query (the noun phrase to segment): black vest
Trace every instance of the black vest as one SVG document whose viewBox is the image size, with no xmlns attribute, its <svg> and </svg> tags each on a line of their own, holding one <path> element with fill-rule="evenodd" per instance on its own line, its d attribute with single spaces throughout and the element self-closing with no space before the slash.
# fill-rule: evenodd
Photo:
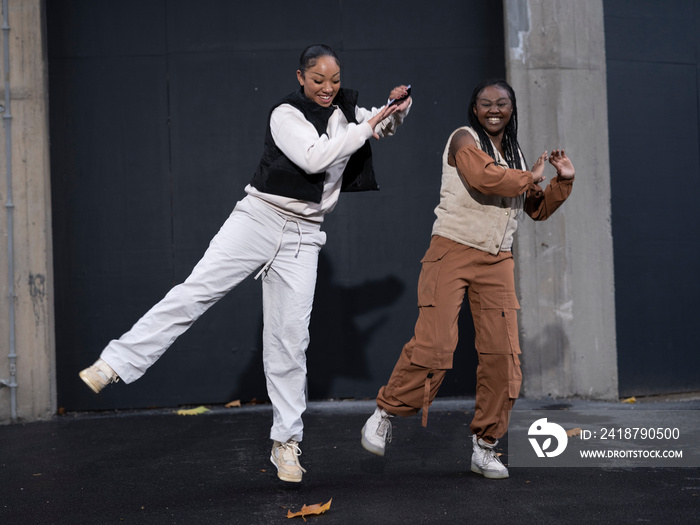
<svg viewBox="0 0 700 525">
<path fill-rule="evenodd" d="M 270 128 L 270 117 L 273 110 L 282 104 L 289 104 L 301 111 L 305 118 L 313 124 L 320 137 L 326 131 L 328 120 L 335 110 L 333 106 L 323 107 L 308 99 L 301 88 L 284 98 L 272 107 L 268 119 L 264 150 L 259 166 L 250 183 L 253 187 L 262 192 L 317 203 L 321 202 L 325 173 L 308 174 L 286 157 L 274 142 Z M 355 191 L 378 190 L 372 163 L 372 155 L 369 139 L 364 145 L 351 156 L 343 173 L 341 191 Z M 355 110 L 358 95 L 357 91 L 341 88 L 333 101 L 342 111 L 348 122 L 356 123 Z"/>
</svg>

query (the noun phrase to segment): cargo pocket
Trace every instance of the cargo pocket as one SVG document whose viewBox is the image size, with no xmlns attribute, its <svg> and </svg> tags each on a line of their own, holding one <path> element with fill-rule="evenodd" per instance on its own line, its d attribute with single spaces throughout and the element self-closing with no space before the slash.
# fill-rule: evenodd
<svg viewBox="0 0 700 525">
<path fill-rule="evenodd" d="M 513 360 L 513 364 L 512 368 L 509 372 L 509 385 L 508 383 L 509 397 L 511 399 L 516 399 L 519 397 L 519 393 L 521 389 L 522 379 L 522 374 L 520 365 L 521 363 L 519 357 L 517 353 L 512 355 Z"/>
<path fill-rule="evenodd" d="M 457 334 L 445 327 L 437 307 L 441 299 L 437 293 L 443 293 L 442 281 L 451 276 L 444 274 L 445 258 L 455 246 L 455 242 L 440 236 L 433 236 L 429 248 L 421 261 L 422 267 L 418 282 L 417 293 L 419 312 L 419 318 L 415 327 L 413 348 L 410 356 L 412 364 L 429 369 L 447 369 L 452 368 L 453 353 Z"/>
<path fill-rule="evenodd" d="M 500 354 L 521 354 L 519 343 L 517 317 L 517 311 L 521 308 L 514 292 L 488 292 L 479 294 L 480 312 L 480 325 L 477 330 L 476 348 L 479 353 Z"/>
<path fill-rule="evenodd" d="M 435 306 L 435 294 L 439 280 L 440 274 L 440 266 L 439 262 L 450 250 L 453 246 L 454 242 L 439 236 L 433 236 L 431 243 L 425 255 L 421 260 L 422 266 L 418 282 L 417 298 L 419 307 L 428 307 Z"/>
</svg>

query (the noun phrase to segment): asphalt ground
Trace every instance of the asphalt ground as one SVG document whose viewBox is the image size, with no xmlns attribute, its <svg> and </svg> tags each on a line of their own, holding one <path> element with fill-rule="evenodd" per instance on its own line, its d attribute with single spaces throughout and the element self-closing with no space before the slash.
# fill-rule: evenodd
<svg viewBox="0 0 700 525">
<path fill-rule="evenodd" d="M 280 482 L 269 460 L 271 442 L 267 439 L 272 415 L 269 404 L 237 408 L 211 407 L 209 412 L 194 416 L 177 415 L 175 410 L 67 414 L 48 421 L 0 426 L 0 524 L 264 524 L 304 522 L 302 517 L 287 519 L 287 511 L 298 512 L 303 506 L 332 501 L 330 509 L 321 515 L 305 517 L 307 523 L 329 524 L 516 523 L 534 524 L 591 523 L 700 523 L 700 468 L 608 467 L 597 468 L 511 467 L 508 480 L 488 480 L 470 471 L 471 444 L 468 424 L 474 411 L 474 399 L 437 399 L 430 411 L 428 428 L 420 426 L 420 416 L 393 419 L 393 438 L 383 458 L 368 453 L 360 446 L 360 430 L 375 405 L 370 401 L 311 402 L 305 417 L 305 433 L 300 460 L 307 471 L 301 484 Z M 577 400 L 518 400 L 515 410 L 700 410 L 700 398 L 680 399 L 630 405 Z M 498 446 L 507 465 L 507 435 Z"/>
</svg>

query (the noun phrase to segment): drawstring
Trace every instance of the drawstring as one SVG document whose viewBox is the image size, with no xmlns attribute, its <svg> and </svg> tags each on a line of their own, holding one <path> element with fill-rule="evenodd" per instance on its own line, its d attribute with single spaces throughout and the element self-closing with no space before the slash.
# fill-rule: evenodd
<svg viewBox="0 0 700 525">
<path fill-rule="evenodd" d="M 289 217 L 285 219 L 276 248 L 272 256 L 268 261 L 254 277 L 257 280 L 260 275 L 267 272 L 273 263 L 277 256 L 281 247 L 283 241 L 285 226 L 290 222 L 296 224 L 298 232 L 298 239 L 295 257 L 299 254 L 302 241 L 302 236 L 301 225 L 297 219 Z"/>
</svg>

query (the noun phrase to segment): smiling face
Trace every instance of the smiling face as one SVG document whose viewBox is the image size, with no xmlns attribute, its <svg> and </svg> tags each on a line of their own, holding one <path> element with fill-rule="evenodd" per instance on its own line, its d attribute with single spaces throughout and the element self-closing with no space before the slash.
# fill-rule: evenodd
<svg viewBox="0 0 700 525">
<path fill-rule="evenodd" d="M 510 120 L 513 110 L 513 106 L 512 101 L 507 90 L 496 85 L 486 86 L 476 97 L 476 102 L 472 110 L 483 128 L 490 136 L 495 137 L 501 136 Z"/>
<path fill-rule="evenodd" d="M 335 59 L 330 56 L 322 56 L 317 59 L 315 63 L 304 71 L 298 70 L 297 77 L 306 97 L 324 107 L 329 107 L 340 88 L 340 67 Z"/>
</svg>

